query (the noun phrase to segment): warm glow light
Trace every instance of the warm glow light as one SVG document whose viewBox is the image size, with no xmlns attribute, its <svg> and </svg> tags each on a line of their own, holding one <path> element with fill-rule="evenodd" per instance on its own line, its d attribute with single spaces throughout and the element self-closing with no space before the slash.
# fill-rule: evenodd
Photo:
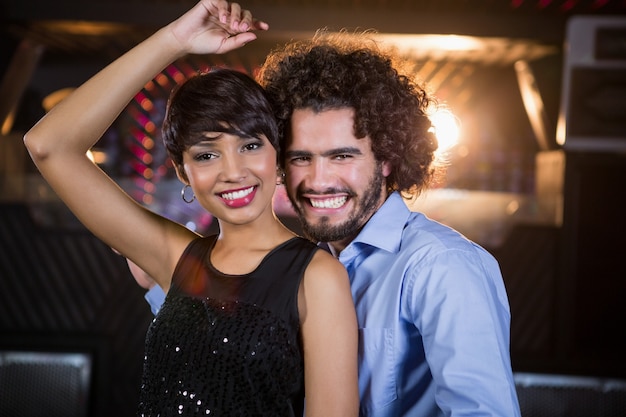
<svg viewBox="0 0 626 417">
<path fill-rule="evenodd" d="M 52 21 L 47 21 L 39 22 L 37 25 L 53 33 L 67 33 L 84 36 L 89 35 L 94 36 L 113 35 L 128 31 L 125 25 L 114 23 L 93 22 L 83 21 L 56 20 Z"/>
<path fill-rule="evenodd" d="M 163 86 L 170 82 L 169 81 L 168 77 L 165 74 L 161 73 L 155 77 L 155 81 L 161 86 Z"/>
<path fill-rule="evenodd" d="M 146 193 L 150 193 L 150 194 L 154 193 L 154 192 L 156 188 L 153 183 L 149 182 L 145 182 L 143 188 L 143 189 Z"/>
<path fill-rule="evenodd" d="M 14 111 L 11 111 L 7 116 L 0 130 L 0 134 L 4 136 L 4 135 L 8 135 L 12 128 L 15 116 Z"/>
<path fill-rule="evenodd" d="M 146 136 L 145 135 L 141 142 L 145 149 L 149 150 L 153 148 L 154 144 L 154 142 L 150 137 Z"/>
<path fill-rule="evenodd" d="M 144 126 L 144 128 L 146 131 L 151 133 L 155 131 L 156 130 L 156 126 L 153 121 L 148 121 Z"/>
<path fill-rule="evenodd" d="M 454 114 L 447 109 L 440 108 L 436 110 L 429 116 L 434 127 L 434 132 L 437 138 L 439 145 L 437 152 L 439 154 L 446 152 L 458 143 L 460 130 L 458 120 Z"/>
<path fill-rule="evenodd" d="M 564 114 L 562 110 L 558 118 L 557 125 L 556 140 L 559 145 L 562 146 L 565 144 L 566 136 L 566 122 Z"/>
<path fill-rule="evenodd" d="M 146 111 L 150 111 L 152 110 L 154 106 L 152 101 L 146 98 L 147 99 L 145 99 L 141 101 L 141 107 Z"/>
<path fill-rule="evenodd" d="M 165 71 L 176 83 L 180 83 L 186 79 L 185 74 L 184 74 L 177 68 L 173 65 L 168 66 Z"/>
<path fill-rule="evenodd" d="M 99 151 L 89 150 L 86 155 L 93 163 L 98 164 L 102 164 L 106 163 L 107 159 L 107 155 L 104 151 Z"/>
<path fill-rule="evenodd" d="M 519 209 L 520 205 L 518 201 L 517 200 L 513 200 L 506 206 L 505 210 L 508 215 L 514 215 Z"/>
<path fill-rule="evenodd" d="M 449 61 L 453 59 L 460 59 L 464 61 L 480 61 L 484 63 L 491 60 L 522 58 L 532 60 L 558 52 L 554 46 L 546 46 L 524 40 L 517 41 L 510 38 L 498 37 L 467 36 L 451 34 L 408 34 L 384 33 L 371 36 L 384 47 L 389 47 L 404 56 L 419 60 Z"/>
<path fill-rule="evenodd" d="M 415 49 L 444 50 L 451 51 L 465 51 L 480 50 L 483 45 L 482 41 L 478 38 L 469 36 L 451 35 L 417 35 L 395 34 L 377 34 L 376 38 L 397 48 L 401 51 L 409 51 Z"/>
<path fill-rule="evenodd" d="M 74 91 L 74 88 L 64 88 L 56 91 L 50 94 L 43 99 L 42 104 L 45 111 L 48 112 L 57 104 L 65 98 Z"/>
<path fill-rule="evenodd" d="M 150 205 L 152 204 L 154 200 L 153 196 L 149 194 L 144 194 L 142 198 L 142 202 L 146 205 Z"/>
<path fill-rule="evenodd" d="M 180 73 L 176 73 L 174 77 L 174 82 L 175 80 L 176 84 L 180 84 L 185 81 L 186 78 L 185 74 L 178 72 Z"/>
</svg>

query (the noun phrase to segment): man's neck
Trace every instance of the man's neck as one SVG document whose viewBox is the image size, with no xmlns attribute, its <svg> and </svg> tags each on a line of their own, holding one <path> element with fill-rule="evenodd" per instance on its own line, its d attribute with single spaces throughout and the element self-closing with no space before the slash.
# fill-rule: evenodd
<svg viewBox="0 0 626 417">
<path fill-rule="evenodd" d="M 354 239 L 358 234 L 350 237 L 342 240 L 330 242 L 327 242 L 327 246 L 328 246 L 331 253 L 335 258 L 338 258 L 340 254 Z"/>
<path fill-rule="evenodd" d="M 385 202 L 391 193 L 385 195 L 380 202 L 376 210 L 370 216 L 367 220 L 361 227 L 358 232 L 353 235 L 337 241 L 327 242 L 326 243 L 331 253 L 334 257 L 338 258 L 340 254 L 359 234 L 363 228 L 371 219 L 382 206 Z"/>
</svg>

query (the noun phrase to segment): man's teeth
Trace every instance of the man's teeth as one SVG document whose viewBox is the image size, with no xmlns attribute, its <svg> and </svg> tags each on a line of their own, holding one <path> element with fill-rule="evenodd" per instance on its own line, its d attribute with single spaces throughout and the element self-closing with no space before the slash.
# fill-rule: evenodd
<svg viewBox="0 0 626 417">
<path fill-rule="evenodd" d="M 242 198 L 248 195 L 253 191 L 254 187 L 249 187 L 249 188 L 233 192 L 223 193 L 220 195 L 223 199 L 228 200 L 233 200 Z"/>
<path fill-rule="evenodd" d="M 315 208 L 338 208 L 344 205 L 347 200 L 346 196 L 341 197 L 337 197 L 325 199 L 310 199 L 311 205 Z"/>
</svg>

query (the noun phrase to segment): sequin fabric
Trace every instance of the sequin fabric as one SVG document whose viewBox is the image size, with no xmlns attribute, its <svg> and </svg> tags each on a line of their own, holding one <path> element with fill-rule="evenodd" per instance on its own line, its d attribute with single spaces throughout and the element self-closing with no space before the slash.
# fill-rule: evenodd
<svg viewBox="0 0 626 417">
<path fill-rule="evenodd" d="M 302 416 L 303 402 L 303 360 L 297 309 L 297 291 L 303 273 L 317 247 L 304 239 L 292 239 L 270 252 L 256 270 L 250 274 L 241 276 L 225 275 L 216 270 L 206 261 L 214 240 L 212 237 L 195 240 L 181 258 L 163 307 L 148 329 L 138 416 L 154 417 L 195 416 L 225 417 L 246 416 Z"/>
</svg>

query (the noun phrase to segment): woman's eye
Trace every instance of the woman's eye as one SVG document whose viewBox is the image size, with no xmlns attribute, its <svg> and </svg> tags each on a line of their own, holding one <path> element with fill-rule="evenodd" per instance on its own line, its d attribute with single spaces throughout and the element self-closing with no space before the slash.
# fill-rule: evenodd
<svg viewBox="0 0 626 417">
<path fill-rule="evenodd" d="M 215 154 L 209 153 L 200 153 L 193 158 L 198 161 L 210 160 L 215 158 L 216 157 Z"/>
<path fill-rule="evenodd" d="M 263 144 L 262 143 L 254 142 L 252 143 L 248 143 L 243 146 L 243 149 L 246 151 L 250 151 L 255 150 L 263 146 Z"/>
</svg>

